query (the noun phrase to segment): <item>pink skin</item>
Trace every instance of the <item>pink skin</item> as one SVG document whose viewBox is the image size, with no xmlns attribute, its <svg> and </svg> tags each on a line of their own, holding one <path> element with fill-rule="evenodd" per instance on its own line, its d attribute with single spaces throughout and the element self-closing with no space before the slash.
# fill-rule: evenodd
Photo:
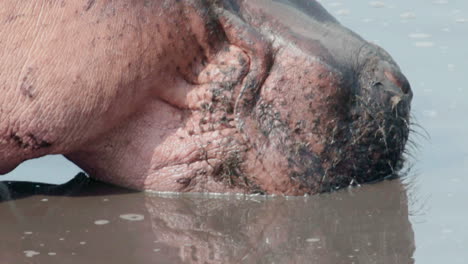
<svg viewBox="0 0 468 264">
<path fill-rule="evenodd" d="M 371 177 L 358 178 L 359 172 L 373 173 L 380 177 L 398 167 L 407 137 L 409 105 L 412 96 L 408 83 L 388 54 L 340 25 L 313 0 L 254 1 L 224 0 L 217 4 L 205 4 L 201 0 L 179 1 L 51 1 L 39 0 L 20 1 L 6 0 L 2 5 L 0 38 L 0 71 L 0 173 L 7 173 L 25 160 L 49 154 L 63 154 L 95 178 L 129 188 L 162 191 L 231 192 L 261 192 L 294 195 L 320 192 L 352 183 L 375 179 Z M 372 112 L 360 111 L 362 103 L 371 104 Z M 391 116 L 379 118 L 380 109 Z M 382 139 L 371 139 L 378 134 Z"/>
</svg>

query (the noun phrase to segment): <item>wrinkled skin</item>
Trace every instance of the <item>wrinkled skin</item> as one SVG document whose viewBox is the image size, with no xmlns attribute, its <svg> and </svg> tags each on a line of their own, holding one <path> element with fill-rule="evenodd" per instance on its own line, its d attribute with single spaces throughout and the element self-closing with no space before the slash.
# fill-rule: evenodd
<svg viewBox="0 0 468 264">
<path fill-rule="evenodd" d="M 378 180 L 399 170 L 409 130 L 409 115 L 412 93 L 408 83 L 396 64 L 384 50 L 366 41 L 340 24 L 313 0 L 296 0 L 142 1 L 92 1 L 23 1 L 5 0 L 0 7 L 0 173 L 7 173 L 23 161 L 49 154 L 63 154 L 97 179 L 131 188 L 171 191 L 270 193 L 294 195 L 327 191 L 352 184 Z"/>
</svg>

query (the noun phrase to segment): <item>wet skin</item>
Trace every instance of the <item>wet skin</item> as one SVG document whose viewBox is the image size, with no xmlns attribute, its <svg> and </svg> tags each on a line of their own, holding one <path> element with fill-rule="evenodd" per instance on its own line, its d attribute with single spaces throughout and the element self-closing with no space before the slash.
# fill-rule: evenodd
<svg viewBox="0 0 468 264">
<path fill-rule="evenodd" d="M 409 131 L 409 116 L 412 93 L 408 82 L 392 59 L 384 50 L 364 40 L 340 24 L 315 1 L 298 0 L 212 1 L 64 1 L 60 2 L 7 0 L 1 5 L 0 55 L 0 173 L 6 173 L 25 160 L 53 153 L 63 154 L 97 179 L 131 188 L 161 191 L 204 192 L 253 192 L 297 195 L 327 191 L 351 184 L 377 180 L 395 173 L 400 169 Z"/>
</svg>

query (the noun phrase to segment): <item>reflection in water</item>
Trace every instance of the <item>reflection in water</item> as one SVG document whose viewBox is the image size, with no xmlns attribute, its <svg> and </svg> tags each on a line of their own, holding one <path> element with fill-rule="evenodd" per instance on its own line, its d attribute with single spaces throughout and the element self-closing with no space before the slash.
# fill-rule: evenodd
<svg viewBox="0 0 468 264">
<path fill-rule="evenodd" d="M 412 228 L 408 218 L 407 193 L 399 180 L 347 190 L 329 195 L 294 198 L 274 197 L 216 196 L 190 194 L 178 195 L 160 195 L 137 193 L 91 181 L 82 177 L 64 186 L 52 186 L 23 183 L 3 184 L 2 197 L 10 197 L 14 200 L 0 202 L 1 235 L 0 255 L 6 263 L 206 263 L 413 263 L 414 241 Z M 17 191 L 26 188 L 34 188 L 39 195 L 25 196 Z"/>
</svg>

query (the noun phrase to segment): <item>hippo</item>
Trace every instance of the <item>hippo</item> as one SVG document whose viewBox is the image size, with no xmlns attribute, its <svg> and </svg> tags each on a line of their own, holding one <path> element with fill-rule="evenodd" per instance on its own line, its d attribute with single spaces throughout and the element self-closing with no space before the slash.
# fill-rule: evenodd
<svg viewBox="0 0 468 264">
<path fill-rule="evenodd" d="M 410 129 L 410 107 L 413 94 L 408 81 L 390 55 L 380 47 L 367 41 L 342 25 L 315 0 L 82 0 L 68 1 L 4 0 L 0 6 L 0 174 L 6 174 L 24 161 L 50 154 L 62 154 L 94 179 L 137 190 L 181 192 L 255 193 L 293 195 L 316 194 L 397 175 L 404 162 L 405 147 Z"/>
</svg>

